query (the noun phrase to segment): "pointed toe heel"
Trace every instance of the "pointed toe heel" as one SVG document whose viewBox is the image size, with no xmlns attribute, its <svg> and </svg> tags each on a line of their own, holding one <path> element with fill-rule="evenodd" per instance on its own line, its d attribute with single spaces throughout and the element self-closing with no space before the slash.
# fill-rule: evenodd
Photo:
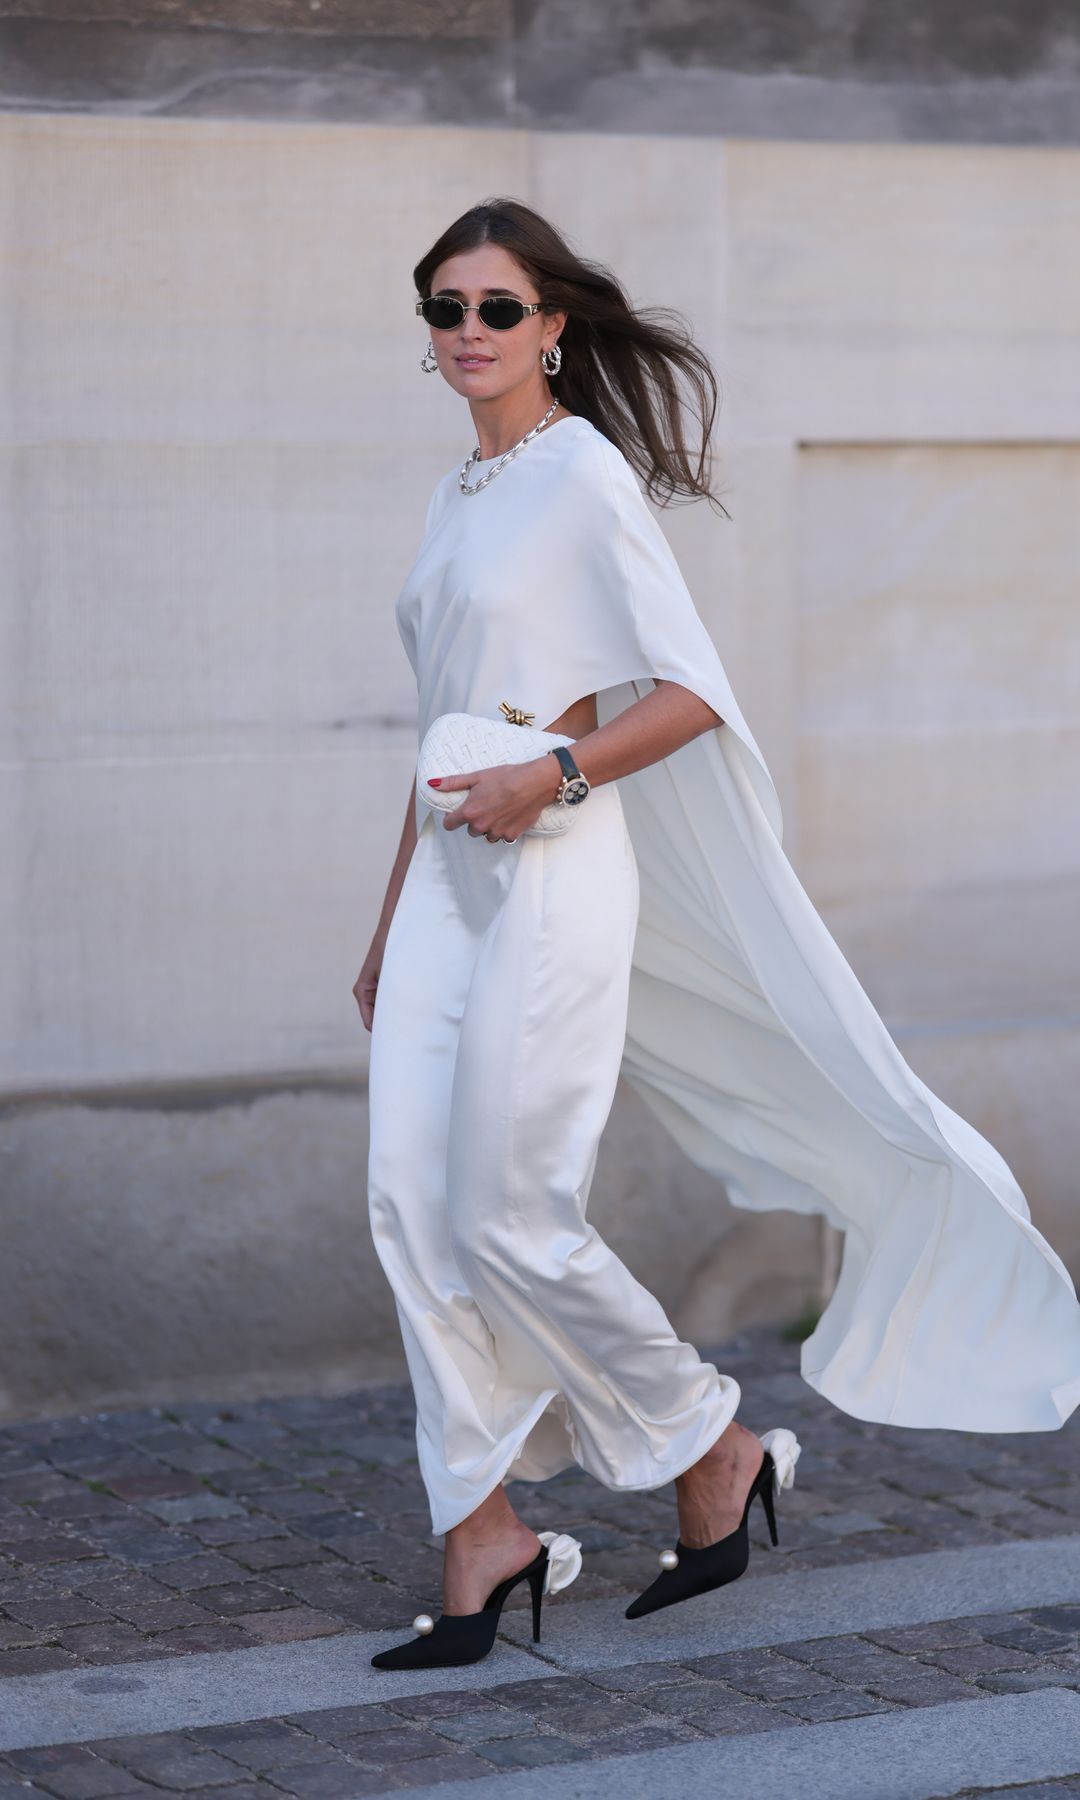
<svg viewBox="0 0 1080 1800">
<path fill-rule="evenodd" d="M 753 1500 L 760 1497 L 773 1547 L 778 1545 L 774 1495 L 793 1485 L 795 1466 L 802 1448 L 793 1432 L 779 1427 L 762 1436 L 763 1460 L 748 1492 L 741 1521 L 732 1533 L 710 1545 L 696 1548 L 677 1540 L 675 1549 L 660 1552 L 661 1574 L 627 1606 L 625 1617 L 636 1618 L 738 1580 L 747 1568 L 750 1551 L 748 1517 Z"/>
<path fill-rule="evenodd" d="M 432 1616 L 418 1613 L 413 1623 L 417 1637 L 371 1656 L 371 1666 L 389 1670 L 457 1666 L 479 1661 L 491 1651 L 497 1633 L 503 1604 L 514 1587 L 523 1580 L 530 1582 L 533 1643 L 540 1642 L 542 1598 L 570 1584 L 581 1568 L 581 1545 L 566 1533 L 538 1532 L 542 1547 L 533 1560 L 493 1588 L 479 1613 Z"/>
</svg>

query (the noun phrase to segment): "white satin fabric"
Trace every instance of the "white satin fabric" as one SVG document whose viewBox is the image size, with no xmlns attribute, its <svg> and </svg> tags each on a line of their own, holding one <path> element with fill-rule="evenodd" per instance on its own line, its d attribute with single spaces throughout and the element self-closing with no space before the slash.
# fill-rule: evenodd
<svg viewBox="0 0 1080 1800">
<path fill-rule="evenodd" d="M 536 871 L 598 846 L 617 792 L 640 883 L 624 1031 L 621 1001 L 583 1010 L 571 996 L 590 958 L 605 959 L 628 928 L 624 890 L 615 883 L 616 929 L 597 932 L 594 915 L 611 885 L 603 857 L 587 860 L 591 910 L 554 935 L 541 908 L 509 907 L 506 1009 L 526 1003 L 524 1046 L 504 1032 L 514 1080 L 491 1055 L 487 1098 L 504 1162 L 491 1175 L 488 1205 L 497 1213 L 504 1193 L 518 1196 L 523 1234 L 504 1270 L 504 1287 L 542 1285 L 577 1239 L 523 1230 L 561 1134 L 594 1144 L 616 1074 L 624 1075 L 695 1163 L 715 1174 L 736 1206 L 824 1214 L 846 1234 L 837 1289 L 800 1354 L 803 1378 L 852 1416 L 900 1425 L 1010 1431 L 1058 1428 L 1080 1402 L 1080 1306 L 1067 1268 L 1033 1224 L 1025 1197 L 997 1149 L 914 1075 L 804 890 L 782 848 L 782 815 L 774 784 L 668 544 L 624 456 L 585 419 L 574 416 L 544 430 L 479 494 L 463 496 L 453 467 L 433 491 L 421 547 L 395 604 L 397 626 L 418 682 L 418 741 L 438 713 L 463 710 L 497 717 L 503 699 L 547 727 L 578 697 L 596 691 L 601 724 L 665 678 L 702 695 L 723 721 L 668 757 L 593 791 L 565 839 L 506 847 L 447 833 L 511 900 L 510 870 L 528 870 L 521 894 L 546 888 Z M 435 963 L 421 962 L 409 996 L 423 1064 L 404 1058 L 391 1082 L 387 1042 L 397 1031 L 384 1012 L 379 1113 L 405 1103 L 416 1125 L 415 1150 L 405 1146 L 397 1193 L 408 1192 L 423 1161 L 426 1195 L 441 1181 L 439 1132 L 411 1096 L 420 1068 L 428 1081 L 455 1042 L 457 1011 L 436 979 L 445 954 L 463 971 L 476 946 L 466 947 L 422 800 L 416 799 L 420 838 L 406 884 L 409 901 L 397 939 L 415 945 L 418 918 L 436 922 L 441 944 Z M 575 1444 L 561 1418 L 562 1399 L 533 1390 L 534 1426 L 515 1466 L 550 1473 L 566 1449 L 629 1486 L 648 1470 L 602 1422 Z M 490 1358 L 480 1354 L 445 1399 L 448 1418 L 469 1418 L 493 1376 Z M 517 1113 L 525 1096 L 540 1103 L 523 1125 L 542 1162 L 521 1157 Z M 472 1175 L 477 1140 L 458 1135 L 457 1179 Z M 570 1071 L 591 1086 L 581 1135 Z M 477 1441 L 461 1467 L 494 1467 L 499 1458 Z M 479 1329 L 451 1282 L 453 1319 Z M 550 994 L 545 1036 L 536 1029 L 537 1007 Z M 552 1288 L 552 1332 L 557 1335 L 561 1285 Z M 445 1101 L 445 1072 L 431 1102 L 436 1119 Z M 455 1446 L 428 1443 L 428 1467 Z M 686 1365 L 679 1398 L 689 1399 L 696 1378 Z M 422 1301 L 404 1308 L 405 1341 Z M 601 1385 L 613 1372 L 603 1355 L 595 1366 Z M 526 1381 L 517 1418 L 530 1417 Z M 412 1292 L 404 1267 L 395 1291 Z"/>
<path fill-rule="evenodd" d="M 761 1434 L 761 1441 L 765 1450 L 771 1453 L 774 1463 L 774 1494 L 778 1495 L 782 1489 L 791 1488 L 794 1484 L 795 1469 L 801 1452 L 801 1445 L 793 1432 L 785 1428 L 776 1428 Z"/>
<path fill-rule="evenodd" d="M 544 1595 L 553 1594 L 569 1585 L 579 1575 L 582 1565 L 582 1551 L 580 1542 L 568 1534 L 542 1530 L 536 1534 L 541 1542 L 548 1546 L 548 1558 L 543 1586 Z"/>
<path fill-rule="evenodd" d="M 462 1521 L 504 1480 L 545 1478 L 577 1462 L 611 1489 L 645 1490 L 660 1486 L 697 1460 L 729 1424 L 740 1400 L 740 1386 L 677 1338 L 659 1303 L 616 1257 L 584 1217 L 599 1141 L 613 1098 L 621 1062 L 638 900 L 637 870 L 616 783 L 591 793 L 567 834 L 491 844 L 427 810 L 387 935 L 371 1033 L 369 1211 L 374 1244 L 393 1291 L 416 1401 L 418 1457 L 436 1534 Z"/>
</svg>

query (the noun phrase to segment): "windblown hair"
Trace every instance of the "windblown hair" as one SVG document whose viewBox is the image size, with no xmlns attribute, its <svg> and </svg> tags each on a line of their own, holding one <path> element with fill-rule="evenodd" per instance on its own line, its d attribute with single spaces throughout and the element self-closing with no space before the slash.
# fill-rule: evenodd
<svg viewBox="0 0 1080 1800">
<path fill-rule="evenodd" d="M 709 484 L 710 439 L 717 406 L 717 380 L 708 358 L 694 342 L 682 316 L 669 308 L 633 309 L 618 278 L 608 268 L 578 256 L 550 222 L 520 201 L 495 196 L 475 205 L 451 223 L 416 265 L 413 276 L 419 298 L 430 296 L 433 274 L 446 259 L 489 242 L 503 247 L 532 279 L 545 313 L 564 310 L 568 318 L 558 340 L 564 356 L 558 375 L 548 377 L 553 393 L 569 411 L 584 416 L 622 452 L 644 481 L 649 497 L 666 505 L 673 496 L 707 498 L 729 516 Z M 693 447 L 688 449 L 683 425 L 686 410 L 694 417 Z M 680 392 L 680 380 L 689 391 L 689 405 Z"/>
</svg>

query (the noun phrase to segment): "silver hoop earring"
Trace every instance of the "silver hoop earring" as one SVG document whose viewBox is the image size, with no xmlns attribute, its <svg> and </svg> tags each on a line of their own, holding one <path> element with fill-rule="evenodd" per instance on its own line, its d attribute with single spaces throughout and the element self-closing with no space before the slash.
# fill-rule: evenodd
<svg viewBox="0 0 1080 1800">
<path fill-rule="evenodd" d="M 436 372 L 438 365 L 430 338 L 428 345 L 419 366 L 426 372 Z"/>
<path fill-rule="evenodd" d="M 546 350 L 541 353 L 541 360 L 545 371 L 549 376 L 558 373 L 562 360 L 562 354 L 560 346 L 557 342 L 550 351 Z"/>
</svg>

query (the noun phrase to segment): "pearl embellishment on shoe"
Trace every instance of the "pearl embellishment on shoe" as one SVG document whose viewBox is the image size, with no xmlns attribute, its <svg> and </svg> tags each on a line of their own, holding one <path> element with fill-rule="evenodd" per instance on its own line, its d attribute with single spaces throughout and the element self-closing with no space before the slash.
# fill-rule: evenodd
<svg viewBox="0 0 1080 1800">
<path fill-rule="evenodd" d="M 661 1568 L 667 1570 L 672 1570 L 678 1566 L 678 1554 L 673 1550 L 668 1549 L 660 1552 L 658 1560 Z"/>
<path fill-rule="evenodd" d="M 425 1613 L 420 1613 L 413 1619 L 413 1629 L 421 1635 L 425 1635 L 433 1631 L 435 1622 L 431 1616 Z"/>
</svg>

